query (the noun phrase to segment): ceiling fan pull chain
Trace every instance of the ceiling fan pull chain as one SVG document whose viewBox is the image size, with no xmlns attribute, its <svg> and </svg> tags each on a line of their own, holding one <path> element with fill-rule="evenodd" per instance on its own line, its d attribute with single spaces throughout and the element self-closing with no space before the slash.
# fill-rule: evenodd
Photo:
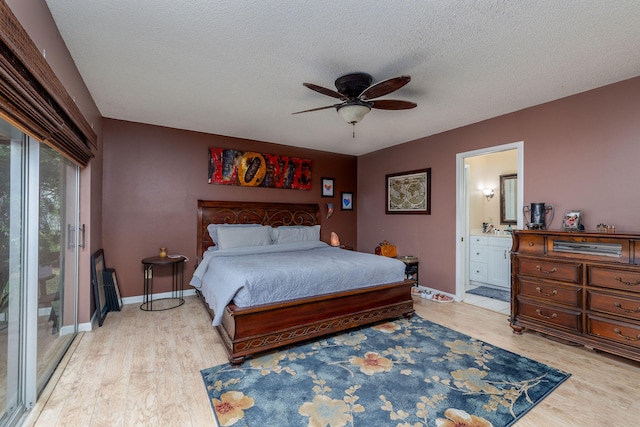
<svg viewBox="0 0 640 427">
<path fill-rule="evenodd" d="M 356 122 L 352 123 L 353 129 L 353 138 L 355 138 L 355 123 Z"/>
</svg>

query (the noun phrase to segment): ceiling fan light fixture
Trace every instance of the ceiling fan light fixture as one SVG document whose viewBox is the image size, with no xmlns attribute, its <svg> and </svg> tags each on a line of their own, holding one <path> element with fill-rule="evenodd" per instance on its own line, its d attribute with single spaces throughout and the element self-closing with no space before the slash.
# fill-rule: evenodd
<svg viewBox="0 0 640 427">
<path fill-rule="evenodd" d="M 347 123 L 354 125 L 359 122 L 370 112 L 371 108 L 369 104 L 362 102 L 355 102 L 351 103 L 347 103 L 338 107 L 337 110 L 338 112 Z"/>
</svg>

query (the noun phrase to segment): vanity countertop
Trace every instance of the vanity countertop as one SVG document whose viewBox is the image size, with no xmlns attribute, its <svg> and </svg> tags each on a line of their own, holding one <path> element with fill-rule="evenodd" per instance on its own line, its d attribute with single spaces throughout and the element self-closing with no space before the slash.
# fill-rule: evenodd
<svg viewBox="0 0 640 427">
<path fill-rule="evenodd" d="M 511 238 L 512 234 L 508 232 L 504 231 L 500 231 L 500 234 L 496 234 L 493 232 L 488 233 L 476 232 L 471 232 L 470 235 L 475 236 L 498 237 L 496 238 Z"/>
</svg>

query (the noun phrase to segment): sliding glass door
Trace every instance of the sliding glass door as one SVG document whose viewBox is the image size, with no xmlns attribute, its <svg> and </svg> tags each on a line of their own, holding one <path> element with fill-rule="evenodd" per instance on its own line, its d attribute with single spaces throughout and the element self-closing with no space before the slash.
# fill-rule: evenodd
<svg viewBox="0 0 640 427">
<path fill-rule="evenodd" d="M 77 227 L 77 183 L 78 167 L 44 144 L 39 144 L 39 201 L 38 224 L 38 279 L 37 364 L 37 387 L 38 393 L 43 389 L 61 357 L 68 347 L 75 334 L 75 322 L 76 245 L 75 239 Z"/>
<path fill-rule="evenodd" d="M 24 196 L 25 191 L 24 180 L 24 135 L 0 119 L 0 416 L 0 424 L 5 425 L 15 418 L 22 404 L 20 378 L 20 364 L 21 358 L 23 305 L 24 297 L 23 288 Z"/>
<path fill-rule="evenodd" d="M 6 122 L 0 120 L 0 427 L 17 423 L 19 415 L 34 404 L 77 332 L 76 306 L 77 272 L 77 247 L 76 236 L 78 212 L 78 167 L 51 148 L 28 137 Z"/>
</svg>

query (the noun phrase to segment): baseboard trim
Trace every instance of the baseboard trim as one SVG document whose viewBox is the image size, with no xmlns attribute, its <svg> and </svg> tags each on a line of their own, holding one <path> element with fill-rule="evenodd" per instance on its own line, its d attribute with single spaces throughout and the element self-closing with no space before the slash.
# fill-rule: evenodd
<svg viewBox="0 0 640 427">
<path fill-rule="evenodd" d="M 142 304 L 144 301 L 144 295 L 138 295 L 140 296 L 127 297 L 123 298 L 123 304 Z M 170 298 L 176 294 L 169 292 L 160 293 L 152 294 L 152 298 L 153 300 L 165 298 Z M 195 289 L 183 290 L 183 296 L 189 296 L 196 295 Z"/>
<path fill-rule="evenodd" d="M 97 317 L 97 313 L 94 312 L 94 314 L 90 322 L 82 323 L 78 325 L 78 332 L 89 332 L 98 327 Z M 142 304 L 144 301 L 144 295 L 140 295 L 138 296 L 128 297 L 124 297 L 122 300 L 124 305 L 131 304 Z M 152 294 L 153 300 L 164 298 L 169 298 L 173 296 L 173 292 L 165 292 L 163 293 Z M 183 290 L 183 296 L 191 296 L 196 295 L 195 289 Z M 106 321 L 108 323 L 108 315 Z"/>
</svg>

